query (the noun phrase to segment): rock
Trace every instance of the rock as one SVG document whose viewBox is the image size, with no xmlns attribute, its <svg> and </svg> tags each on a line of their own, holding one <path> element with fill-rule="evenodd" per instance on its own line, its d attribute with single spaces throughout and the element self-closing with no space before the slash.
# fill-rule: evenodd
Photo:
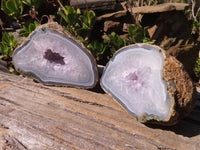
<svg viewBox="0 0 200 150">
<path fill-rule="evenodd" d="M 195 104 L 196 100 L 196 90 L 192 81 L 180 62 L 173 57 L 165 53 L 160 47 L 147 44 L 138 44 L 134 45 L 131 45 L 123 48 L 118 51 L 109 62 L 106 67 L 102 76 L 101 81 L 102 88 L 107 92 L 112 95 L 115 100 L 120 103 L 123 107 L 140 121 L 144 123 L 152 123 L 166 125 L 173 125 L 177 123 L 181 118 L 189 114 L 192 110 Z"/>
<path fill-rule="evenodd" d="M 98 17 L 98 23 L 103 23 L 104 26 L 103 27 L 104 32 L 107 34 L 112 33 L 110 32 L 115 32 L 120 35 L 124 32 L 127 32 L 127 30 L 125 31 L 124 29 L 125 23 L 126 25 L 129 24 L 133 24 L 134 22 L 132 15 L 126 10 L 121 10 L 123 11 L 119 11 L 112 13 L 108 13 L 104 15 Z"/>
<path fill-rule="evenodd" d="M 19 47 L 17 47 L 13 55 L 13 63 L 16 69 L 17 70 L 25 74 L 29 74 L 45 84 L 62 85 L 79 87 L 86 88 L 92 88 L 96 85 L 98 78 L 97 67 L 94 58 L 89 51 L 85 48 L 83 44 L 74 37 L 67 31 L 62 28 L 61 26 L 54 22 L 50 22 L 50 23 L 40 26 L 22 43 Z"/>
<path fill-rule="evenodd" d="M 108 34 L 112 32 L 118 32 L 123 30 L 123 25 L 119 22 L 109 21 L 105 21 L 104 24 L 104 32 L 106 32 Z"/>
<path fill-rule="evenodd" d="M 156 25 L 152 26 L 152 27 L 148 29 L 148 32 L 150 39 L 153 39 L 153 36 L 158 28 L 158 27 L 159 26 Z"/>
</svg>

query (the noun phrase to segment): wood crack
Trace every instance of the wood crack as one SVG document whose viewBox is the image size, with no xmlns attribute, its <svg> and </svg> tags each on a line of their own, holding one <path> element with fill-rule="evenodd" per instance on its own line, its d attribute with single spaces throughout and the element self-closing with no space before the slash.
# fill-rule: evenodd
<svg viewBox="0 0 200 150">
<path fill-rule="evenodd" d="M 10 149 L 13 150 L 27 150 L 27 147 L 16 138 L 10 135 L 6 134 L 6 136 L 5 134 L 3 138 L 4 144 L 2 148 L 4 150 Z"/>
<path fill-rule="evenodd" d="M 94 102 L 90 102 L 85 100 L 80 99 L 70 96 L 63 94 L 61 94 L 59 95 L 63 97 L 77 102 L 86 104 L 100 107 L 107 107 L 105 106 Z"/>
<path fill-rule="evenodd" d="M 10 103 L 11 104 L 13 104 L 17 106 L 21 106 L 21 105 L 17 103 L 6 98 L 0 96 L 0 100 L 3 100 Z"/>
</svg>

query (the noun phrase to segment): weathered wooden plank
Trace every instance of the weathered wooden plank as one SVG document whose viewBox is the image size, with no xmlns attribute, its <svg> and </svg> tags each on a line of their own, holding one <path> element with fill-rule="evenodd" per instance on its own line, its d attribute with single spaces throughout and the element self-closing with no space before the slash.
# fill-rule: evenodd
<svg viewBox="0 0 200 150">
<path fill-rule="evenodd" d="M 188 149 L 193 150 L 198 149 L 200 137 L 200 127 L 199 120 L 194 117 L 200 115 L 199 106 L 192 112 L 192 115 L 188 117 L 175 126 L 171 127 L 146 126 L 138 122 L 118 105 L 110 96 L 103 93 L 96 93 L 91 91 L 72 88 L 63 87 L 45 86 L 39 83 L 35 83 L 30 79 L 12 75 L 7 73 L 0 72 L 0 145 L 1 149 L 28 149 L 32 150 L 37 149 L 104 149 L 154 149 Z"/>
<path fill-rule="evenodd" d="M 87 9 L 87 8 L 89 9 L 98 10 L 102 9 L 100 10 L 114 9 L 115 5 L 115 0 L 70 0 L 70 5 L 74 7 L 77 7 L 83 9 Z"/>
<path fill-rule="evenodd" d="M 158 13 L 170 11 L 184 11 L 187 6 L 188 8 L 189 4 L 179 3 L 165 3 L 163 4 L 152 6 L 147 6 L 137 7 L 133 7 L 131 11 L 130 12 L 138 14 L 137 13 L 141 14 L 140 13 L 142 14 L 149 13 Z"/>
</svg>

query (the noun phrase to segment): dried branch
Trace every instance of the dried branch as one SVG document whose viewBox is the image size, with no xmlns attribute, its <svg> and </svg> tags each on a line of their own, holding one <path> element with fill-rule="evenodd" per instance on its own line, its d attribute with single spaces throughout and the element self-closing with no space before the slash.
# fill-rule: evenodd
<svg viewBox="0 0 200 150">
<path fill-rule="evenodd" d="M 197 17 L 199 12 L 200 12 L 200 8 L 199 6 L 196 12 L 195 13 L 195 8 L 197 5 L 196 4 L 196 0 L 191 0 L 192 4 L 192 16 L 195 21 L 197 21 Z"/>
</svg>

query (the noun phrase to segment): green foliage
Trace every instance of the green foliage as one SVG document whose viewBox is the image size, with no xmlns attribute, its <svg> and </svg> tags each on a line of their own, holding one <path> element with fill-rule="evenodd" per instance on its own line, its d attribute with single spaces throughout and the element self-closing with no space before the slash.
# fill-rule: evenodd
<svg viewBox="0 0 200 150">
<path fill-rule="evenodd" d="M 34 7 L 36 10 L 38 9 L 42 2 L 44 2 L 44 0 L 22 0 L 23 3 L 28 6 L 32 8 Z"/>
<path fill-rule="evenodd" d="M 17 40 L 15 40 L 13 35 L 10 33 L 5 32 L 3 35 L 2 40 L 0 43 L 0 58 L 6 60 L 10 61 L 12 56 L 13 52 L 17 45 Z"/>
<path fill-rule="evenodd" d="M 92 41 L 91 43 L 87 45 L 87 48 L 91 51 L 95 58 L 96 58 L 100 59 L 101 57 L 104 53 L 106 49 L 106 46 L 104 44 L 97 41 Z"/>
<path fill-rule="evenodd" d="M 23 17 L 24 15 L 24 7 L 25 5 L 29 6 L 31 11 L 35 13 L 33 14 L 36 14 L 36 11 L 44 0 L 2 0 L 1 3 L 2 10 L 8 15 L 12 17 L 19 22 Z M 34 15 L 33 19 L 35 17 Z"/>
<path fill-rule="evenodd" d="M 111 54 L 115 53 L 116 51 L 122 47 L 126 46 L 127 45 L 126 40 L 119 37 L 119 35 L 118 35 L 114 32 L 112 32 L 109 36 L 108 34 L 109 40 L 106 40 L 105 38 L 104 42 L 108 47 L 110 50 Z"/>
<path fill-rule="evenodd" d="M 37 26 L 38 28 L 39 24 L 37 21 L 34 21 L 34 23 L 30 23 L 25 25 L 24 26 L 22 30 L 20 30 L 19 34 L 25 37 L 28 37 L 30 33 L 36 29 Z"/>
<path fill-rule="evenodd" d="M 198 36 L 199 38 L 200 30 L 200 22 L 198 21 L 193 20 L 191 21 L 192 23 L 192 35 L 195 40 L 197 40 Z"/>
<path fill-rule="evenodd" d="M 78 22 L 79 20 L 80 11 L 79 9 L 75 10 L 74 8 L 69 6 L 66 6 L 62 8 L 63 9 L 58 10 L 58 14 L 63 18 L 68 25 L 77 25 L 75 24 L 80 23 Z"/>
<path fill-rule="evenodd" d="M 113 53 L 122 47 L 131 44 L 136 43 L 140 43 L 144 42 L 153 44 L 155 42 L 150 40 L 147 36 L 147 28 L 144 28 L 140 25 L 129 26 L 128 33 L 128 39 L 124 39 L 120 38 L 120 36 L 113 32 L 109 36 L 108 34 L 108 39 L 103 40 L 101 39 L 92 39 L 91 34 L 97 19 L 95 12 L 91 10 L 85 10 L 82 14 L 80 9 L 75 9 L 69 6 L 63 6 L 60 0 L 57 0 L 61 7 L 57 12 L 62 19 L 63 20 L 63 24 L 68 31 L 77 38 L 92 52 L 96 59 L 101 59 L 104 57 L 108 58 L 113 55 Z M 31 21 L 26 21 L 25 24 L 19 33 L 22 36 L 27 37 L 38 25 L 39 27 L 38 19 L 36 18 L 37 10 L 41 4 L 46 0 L 2 0 L 2 10 L 7 14 L 15 19 L 19 22 L 23 20 L 22 18 L 27 15 L 24 11 L 29 12 L 29 15 L 31 15 L 32 19 Z M 2 58 L 6 59 L 10 57 L 17 43 L 15 39 L 9 34 L 5 34 L 2 39 L 0 46 L 0 53 Z M 10 45 L 4 41 L 9 41 Z M 159 2 L 158 0 L 150 2 Z M 26 10 L 23 9 L 26 5 Z M 108 57 L 104 55 L 105 53 Z M 38 21 L 34 21 L 34 19 Z"/>
<path fill-rule="evenodd" d="M 95 13 L 93 12 L 95 11 L 89 10 L 91 11 L 85 10 L 83 14 L 83 15 L 80 16 L 81 21 L 82 23 L 82 27 L 85 29 L 91 29 L 94 25 L 96 21 L 97 18 Z"/>
<path fill-rule="evenodd" d="M 95 11 L 89 10 L 91 11 L 85 10 L 82 15 L 79 8 L 76 10 L 72 7 L 68 6 L 67 6 L 62 7 L 58 12 L 58 14 L 64 19 L 67 24 L 67 25 L 71 26 L 73 25 L 75 29 L 81 28 L 84 29 L 91 29 L 94 25 L 96 21 L 97 18 L 95 13 L 93 12 Z"/>
<path fill-rule="evenodd" d="M 23 4 L 21 0 L 2 0 L 1 5 L 3 11 L 8 15 L 12 17 L 17 20 L 19 19 L 23 12 Z"/>
<path fill-rule="evenodd" d="M 66 24 L 66 29 L 73 35 L 77 37 L 80 41 L 84 43 L 84 44 L 93 54 L 96 58 L 101 58 L 105 51 L 109 52 L 111 56 L 114 52 L 122 47 L 127 45 L 126 39 L 124 39 L 120 38 L 117 34 L 113 32 L 109 35 L 108 34 L 108 39 L 103 41 L 103 43 L 101 43 L 96 40 L 94 40 L 90 39 L 90 33 L 92 29 L 93 28 L 97 18 L 95 13 L 91 10 L 90 11 L 86 10 L 85 10 L 82 15 L 79 9 L 75 10 L 73 7 L 67 6 L 62 6 L 61 4 L 62 9 L 59 10 L 58 13 L 64 20 Z M 130 41 L 129 45 L 130 44 L 137 43 L 144 43 L 142 42 L 154 44 L 153 43 L 155 42 L 149 39 L 146 35 L 147 35 L 147 28 L 144 28 L 140 25 L 135 25 L 133 26 L 129 26 L 128 33 L 128 38 Z"/>
<path fill-rule="evenodd" d="M 200 78 L 200 58 L 198 58 L 195 65 L 194 72 L 196 76 L 196 77 Z"/>
<path fill-rule="evenodd" d="M 112 56 L 116 51 L 122 47 L 126 46 L 126 44 L 127 44 L 125 39 L 120 38 L 119 35 L 118 35 L 114 32 L 112 32 L 109 36 L 108 34 L 108 39 L 106 39 L 102 42 L 101 43 L 95 40 L 88 44 L 88 43 L 85 44 L 88 49 L 90 50 L 97 60 L 103 59 L 102 58 L 105 52 L 106 52 L 110 55 L 108 56 Z"/>
<path fill-rule="evenodd" d="M 59 10 L 58 13 L 64 20 L 65 21 L 67 25 L 66 26 L 67 30 L 73 35 L 77 37 L 81 36 L 81 37 L 85 39 L 85 38 L 89 38 L 91 30 L 95 23 L 97 18 L 95 13 L 91 9 L 90 11 L 86 10 L 81 15 L 80 9 L 75 10 L 73 7 L 67 6 L 62 6 L 62 9 Z"/>
<path fill-rule="evenodd" d="M 148 32 L 147 31 L 148 27 L 145 27 L 145 28 L 138 24 L 139 25 L 130 25 L 128 28 L 128 36 L 127 36 L 130 41 L 131 44 L 140 43 L 147 43 L 152 44 L 156 41 L 153 40 L 150 40 L 147 36 Z"/>
</svg>

